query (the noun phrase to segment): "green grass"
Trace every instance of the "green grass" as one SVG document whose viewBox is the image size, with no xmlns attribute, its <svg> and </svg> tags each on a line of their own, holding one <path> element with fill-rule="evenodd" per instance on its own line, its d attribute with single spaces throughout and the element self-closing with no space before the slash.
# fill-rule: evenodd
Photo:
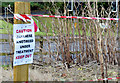
<svg viewBox="0 0 120 83">
<path fill-rule="evenodd" d="M 2 29 L 0 29 L 0 34 L 8 34 L 9 33 L 8 30 L 10 31 L 10 34 L 13 34 L 13 25 L 10 23 L 8 23 L 2 20 L 0 20 L 0 28 L 4 28 Z M 43 36 L 47 35 L 45 31 L 44 27 L 42 27 L 40 22 L 38 23 L 39 25 L 39 27 L 41 31 L 39 32 L 35 32 L 35 35 L 39 35 Z M 53 24 L 47 23 L 47 28 L 49 25 L 49 27 L 50 32 L 49 30 L 48 35 L 53 35 L 52 32 L 52 30 L 50 28 L 52 25 Z M 44 24 L 45 24 L 45 20 L 47 19 L 42 20 L 44 19 L 41 19 Z M 50 21 L 49 18 L 48 21 Z M 36 21 L 36 23 L 37 23 L 37 22 Z"/>
<path fill-rule="evenodd" d="M 35 35 L 46 36 L 46 35 L 50 36 L 54 36 L 53 35 L 52 29 L 53 30 L 55 34 L 56 35 L 60 32 L 59 28 L 60 29 L 61 24 L 60 25 L 57 18 L 54 18 L 49 18 L 41 17 L 37 17 L 38 20 L 39 18 L 38 25 L 38 26 L 40 30 L 40 32 L 35 32 Z M 8 23 L 2 20 L 0 20 L 0 28 L 4 28 L 2 29 L 0 29 L 0 34 L 8 34 L 9 33 L 8 30 L 10 31 L 10 34 L 13 34 L 13 25 L 10 23 Z M 69 21 L 68 21 L 67 19 L 67 25 L 69 22 L 69 27 L 68 27 L 70 32 L 69 33 L 71 36 L 72 34 L 72 25 L 69 19 Z M 79 25 L 80 31 L 80 33 L 83 34 L 83 30 L 80 28 L 82 28 L 82 24 Z M 77 28 L 79 27 L 76 27 L 75 30 L 75 35 L 79 35 L 78 30 Z M 66 29 L 64 28 L 65 30 L 62 30 L 62 35 L 64 33 L 66 35 Z M 89 36 L 90 36 L 90 34 L 86 29 L 86 35 Z M 62 22 L 62 21 L 65 22 L 65 18 L 64 20 L 62 19 L 59 20 Z M 114 34 L 112 35 L 116 35 L 116 33 L 111 33 L 111 35 Z M 36 23 L 37 25 L 37 21 L 33 18 Z M 53 24 L 52 25 L 52 21 L 53 19 L 54 19 L 54 20 Z M 52 26 L 54 23 L 55 26 L 52 28 Z M 89 27 L 89 25 L 86 25 L 86 27 Z M 43 23 L 43 25 L 40 24 Z M 61 27 L 63 28 L 64 27 L 66 26 Z M 80 20 L 79 22 L 81 22 Z M 47 27 L 44 27 L 45 26 Z M 103 34 L 104 36 L 104 33 Z"/>
<path fill-rule="evenodd" d="M 34 34 L 38 35 L 47 36 L 45 35 L 52 36 L 53 36 L 52 27 L 52 18 L 44 18 L 38 17 L 39 21 L 38 24 L 40 31 L 41 32 L 37 32 Z M 56 31 L 54 27 L 55 34 L 59 33 L 58 32 L 57 29 Z M 34 18 L 34 20 L 36 23 L 37 25 L 37 22 Z M 57 21 L 57 19 L 54 20 Z M 42 23 L 42 24 L 41 25 L 41 23 Z"/>
<path fill-rule="evenodd" d="M 5 70 L 7 70 L 13 66 L 11 65 L 0 65 L 0 67 L 1 67 Z"/>
<path fill-rule="evenodd" d="M 10 30 L 10 34 L 14 33 L 13 32 L 13 25 L 10 23 L 8 23 L 2 20 L 0 20 L 0 28 L 4 28 L 2 29 L 0 29 L 0 34 L 8 34 Z M 8 32 L 8 30 L 9 30 L 9 31 Z"/>
<path fill-rule="evenodd" d="M 53 32 L 57 35 L 59 31 L 58 29 L 59 29 L 61 25 L 59 23 L 57 18 L 54 19 L 54 22 L 55 26 L 57 25 L 58 27 L 53 27 L 53 28 L 52 27 L 53 23 L 52 25 L 52 19 L 54 18 L 46 18 L 38 17 L 39 19 L 38 25 L 37 22 L 33 17 L 34 20 L 38 26 L 40 30 L 40 32 L 35 32 L 35 35 L 46 36 L 46 35 L 50 36 L 54 36 L 53 35 L 52 29 L 55 31 Z M 0 34 L 8 34 L 9 33 L 8 30 L 10 31 L 10 34 L 13 34 L 13 25 L 10 23 L 8 23 L 2 20 L 0 20 L 0 25 L 1 23 L 0 28 L 2 28 L 4 29 L 0 29 Z M 72 29 L 70 21 L 69 23 L 70 24 L 69 29 L 70 30 L 69 34 L 72 35 Z M 79 35 L 77 28 L 75 30 L 75 35 Z M 65 28 L 64 28 L 65 30 L 62 30 L 62 33 L 66 34 L 66 30 Z M 81 35 L 82 34 L 82 30 L 80 30 Z M 78 26 L 82 27 L 82 25 L 80 25 Z M 42 26 L 44 25 L 47 27 Z M 62 21 L 61 18 L 60 21 Z M 40 24 L 43 23 L 43 25 Z M 61 27 L 63 28 L 65 26 Z"/>
<path fill-rule="evenodd" d="M 46 30 L 47 28 L 48 32 L 47 31 L 48 35 L 52 36 L 53 34 L 52 30 L 53 29 L 55 34 L 57 35 L 59 31 L 58 28 L 60 28 L 61 24 L 59 24 L 59 22 L 60 20 L 62 23 L 62 20 L 63 20 L 64 24 L 65 23 L 65 19 L 64 21 L 63 19 L 60 19 L 58 22 L 58 19 L 56 18 L 54 18 L 54 22 L 53 23 L 52 25 L 52 20 L 53 18 L 47 18 L 43 17 L 45 18 L 41 17 L 38 17 L 38 18 L 41 22 L 38 23 L 39 29 L 40 27 L 41 32 L 36 32 L 36 35 L 47 35 L 45 30 Z M 72 26 L 69 20 L 69 22 L 68 21 L 67 19 L 67 26 L 68 24 L 69 23 L 69 27 L 68 27 L 70 32 L 69 33 L 71 36 L 72 34 Z M 75 35 L 79 35 L 77 28 L 75 28 Z M 62 33 L 66 34 L 66 30 L 65 28 L 64 28 L 65 30 L 62 30 Z M 54 23 L 55 26 L 52 28 L 52 26 Z M 80 28 L 82 28 L 82 25 L 79 25 Z M 82 34 L 82 30 L 80 30 L 81 35 Z M 37 24 L 37 21 L 35 19 L 34 20 Z M 43 25 L 41 25 L 41 23 L 42 21 Z M 44 25 L 47 27 L 42 26 Z M 61 27 L 63 28 L 64 27 L 66 26 Z M 57 26 L 59 27 L 56 27 Z"/>
</svg>

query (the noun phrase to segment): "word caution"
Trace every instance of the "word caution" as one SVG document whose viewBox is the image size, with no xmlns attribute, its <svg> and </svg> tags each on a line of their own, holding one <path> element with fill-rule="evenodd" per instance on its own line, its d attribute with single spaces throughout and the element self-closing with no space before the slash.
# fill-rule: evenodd
<svg viewBox="0 0 120 83">
<path fill-rule="evenodd" d="M 34 25 L 32 24 L 14 24 L 13 32 L 13 36 L 15 45 L 14 56 L 14 60 L 13 64 L 14 66 L 19 65 L 28 64 L 33 63 L 33 56 L 35 44 L 34 28 Z"/>
</svg>

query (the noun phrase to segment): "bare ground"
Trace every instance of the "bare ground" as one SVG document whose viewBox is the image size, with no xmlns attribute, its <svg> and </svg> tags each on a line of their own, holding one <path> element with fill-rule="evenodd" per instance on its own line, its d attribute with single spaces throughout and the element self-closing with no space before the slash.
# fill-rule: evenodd
<svg viewBox="0 0 120 83">
<path fill-rule="evenodd" d="M 89 63 L 89 64 L 82 66 L 78 65 L 80 66 L 72 65 L 72 67 L 68 69 L 63 66 L 64 65 L 60 65 L 48 66 L 50 65 L 44 66 L 40 66 L 34 65 L 33 67 L 33 65 L 29 67 L 29 81 L 87 81 L 92 80 L 101 79 L 100 66 L 100 65 L 93 63 Z M 8 69 L 8 67 L 6 68 L 0 67 L 0 82 L 3 81 L 13 81 L 13 69 L 9 67 Z M 117 65 L 108 65 L 108 69 L 107 73 L 109 78 L 113 77 L 112 78 L 118 77 L 117 76 L 118 72 L 118 68 Z M 113 80 L 111 81 L 115 81 L 117 80 Z"/>
</svg>

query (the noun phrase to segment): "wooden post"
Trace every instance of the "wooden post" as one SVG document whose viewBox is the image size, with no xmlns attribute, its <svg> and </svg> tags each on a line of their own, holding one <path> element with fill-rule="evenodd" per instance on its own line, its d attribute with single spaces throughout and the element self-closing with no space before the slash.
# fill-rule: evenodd
<svg viewBox="0 0 120 83">
<path fill-rule="evenodd" d="M 28 71 L 29 65 L 28 64 L 26 65 L 14 66 L 13 69 L 14 81 L 28 81 Z M 30 14 L 30 3 L 28 2 L 15 2 L 14 7 L 16 8 L 14 10 L 15 14 Z M 14 23 L 15 24 L 25 24 L 23 21 L 17 20 L 15 18 Z"/>
</svg>

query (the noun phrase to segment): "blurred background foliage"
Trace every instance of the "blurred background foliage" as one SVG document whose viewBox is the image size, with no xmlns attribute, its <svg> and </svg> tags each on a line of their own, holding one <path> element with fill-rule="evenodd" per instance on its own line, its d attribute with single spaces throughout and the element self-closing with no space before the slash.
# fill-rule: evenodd
<svg viewBox="0 0 120 83">
<path fill-rule="evenodd" d="M 53 13 L 54 15 L 55 12 L 56 7 L 60 13 L 63 13 L 64 11 L 64 2 L 53 2 L 55 3 L 49 2 L 31 2 L 31 11 L 40 10 L 50 10 L 52 14 Z M 7 8 L 9 4 L 12 10 L 13 12 L 14 10 L 14 2 L 2 2 L 2 11 L 4 14 L 4 9 L 6 6 Z M 106 10 L 107 8 L 108 7 L 110 3 L 106 2 L 98 2 L 97 5 L 98 3 L 98 8 L 100 12 L 101 10 L 101 6 L 105 8 Z M 68 5 L 68 2 L 66 2 L 66 5 L 69 10 L 71 6 L 71 5 L 70 1 Z M 82 3 L 82 7 L 84 8 L 85 7 L 85 3 L 86 3 L 88 2 L 80 2 L 80 4 Z M 79 11 L 81 7 L 81 5 L 79 5 L 78 9 L 77 10 Z M 76 2 L 75 5 L 77 5 Z M 93 3 L 92 1 L 91 4 Z"/>
</svg>

